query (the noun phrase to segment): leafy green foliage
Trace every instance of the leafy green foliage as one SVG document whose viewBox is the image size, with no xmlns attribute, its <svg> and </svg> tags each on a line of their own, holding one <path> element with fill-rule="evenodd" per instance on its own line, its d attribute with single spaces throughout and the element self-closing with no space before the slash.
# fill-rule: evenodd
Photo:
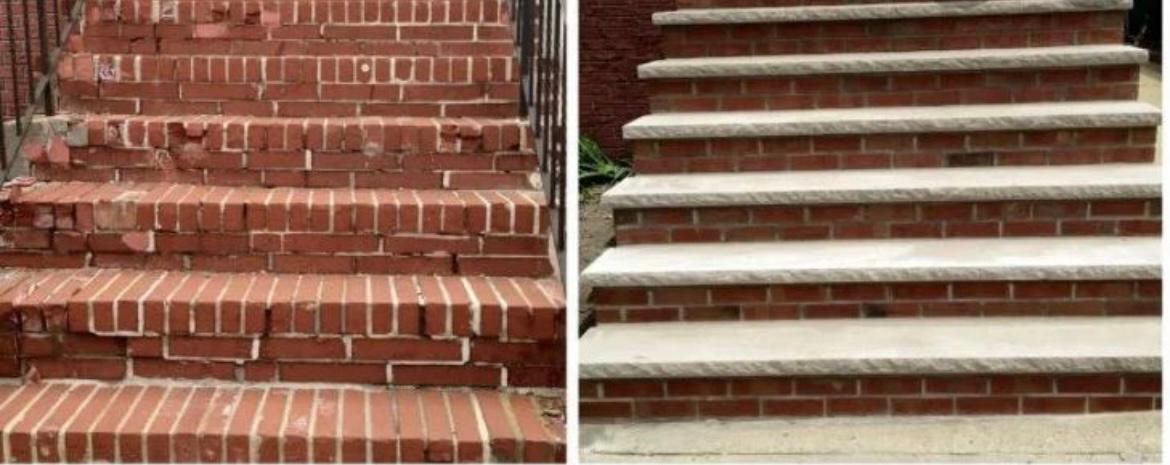
<svg viewBox="0 0 1170 465">
<path fill-rule="evenodd" d="M 579 152 L 579 187 L 585 187 L 599 185 L 612 185 L 633 173 L 630 167 L 623 162 L 610 159 L 595 141 L 588 137 L 582 136 L 578 140 Z"/>
</svg>

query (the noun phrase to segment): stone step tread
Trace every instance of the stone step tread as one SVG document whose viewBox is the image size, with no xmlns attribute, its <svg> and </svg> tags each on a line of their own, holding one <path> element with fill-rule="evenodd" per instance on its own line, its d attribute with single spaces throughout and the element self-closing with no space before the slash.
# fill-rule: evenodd
<svg viewBox="0 0 1170 465">
<path fill-rule="evenodd" d="M 580 341 L 580 376 L 584 379 L 817 375 L 1082 373 L 1155 372 L 1160 370 L 1160 319 L 1156 317 L 1070 318 L 1005 318 L 905 320 L 832 320 L 659 323 L 628 325 L 604 325 L 591 329 Z"/>
<path fill-rule="evenodd" d="M 582 280 L 596 287 L 613 287 L 717 285 L 793 283 L 899 282 L 1041 280 L 1108 280 L 1159 279 L 1160 267 L 1160 238 L 1062 237 L 1051 238 L 836 240 L 824 241 L 632 245 L 608 249 L 583 272 Z"/>
<path fill-rule="evenodd" d="M 55 382 L 38 384 L 0 385 L 0 435 L 4 440 L 0 461 L 19 462 L 277 462 L 361 462 L 484 461 L 490 458 L 503 461 L 548 462 L 563 460 L 565 431 L 556 402 L 552 398 L 487 390 L 443 389 L 412 390 L 294 385 L 218 385 L 184 382 L 161 384 L 103 384 L 84 382 Z"/>
<path fill-rule="evenodd" d="M 735 8 L 689 9 L 653 13 L 653 23 L 658 26 L 671 26 L 717 24 L 778 23 L 879 20 L 884 19 L 1014 15 L 1099 11 L 1129 10 L 1132 6 L 1132 0 L 982 0 L 978 1 L 963 1 L 817 6 Z"/>
<path fill-rule="evenodd" d="M 1121 44 L 1022 48 L 864 53 L 686 58 L 664 59 L 643 64 L 638 67 L 639 79 L 715 78 L 757 76 L 792 76 L 830 74 L 941 72 L 1079 67 L 1129 65 L 1145 63 L 1148 59 L 1148 52 L 1140 48 Z"/>
<path fill-rule="evenodd" d="M 445 233 L 494 231 L 525 234 L 540 234 L 547 220 L 546 203 L 543 192 L 528 190 L 438 190 L 264 187 L 242 187 L 169 183 L 137 183 L 43 182 L 16 190 L 10 189 L 0 194 L 0 203 L 8 203 L 32 218 L 18 218 L 16 223 L 42 229 L 105 230 L 224 231 L 262 230 L 332 232 L 408 231 Z"/>
<path fill-rule="evenodd" d="M 67 328 L 73 332 L 107 334 L 123 323 L 113 315 L 123 310 L 139 316 L 132 318 L 140 328 L 116 328 L 123 331 L 154 334 L 182 334 L 190 328 L 171 328 L 169 312 L 173 309 L 190 309 L 215 320 L 233 313 L 239 318 L 234 336 L 266 334 L 265 312 L 271 309 L 316 309 L 338 315 L 345 313 L 350 321 L 363 322 L 363 328 L 348 328 L 347 334 L 394 334 L 415 334 L 423 328 L 407 329 L 418 321 L 396 321 L 423 308 L 445 309 L 470 320 L 457 322 L 473 334 L 498 333 L 501 318 L 532 325 L 529 335 L 545 341 L 557 338 L 555 320 L 565 307 L 565 291 L 557 279 L 478 276 L 387 275 L 337 275 L 254 273 L 196 272 L 91 268 L 87 269 L 6 269 L 0 273 L 0 318 L 44 312 L 44 318 L 65 318 L 49 326 Z M 360 315 L 347 315 L 356 309 Z"/>
<path fill-rule="evenodd" d="M 603 194 L 601 204 L 616 208 L 639 208 L 858 203 L 1022 200 L 1083 200 L 1137 198 L 1158 198 L 1161 194 L 1161 167 L 1157 165 L 1123 164 L 1104 165 L 1032 166 L 785 172 L 710 173 L 643 175 L 627 178 Z"/>
<path fill-rule="evenodd" d="M 1122 101 L 998 104 L 842 109 L 660 113 L 643 116 L 623 126 L 623 138 L 628 139 L 680 139 L 703 138 L 767 137 L 843 134 L 966 132 L 1008 130 L 1012 131 L 1156 126 L 1161 122 L 1160 110 L 1149 103 Z"/>
</svg>

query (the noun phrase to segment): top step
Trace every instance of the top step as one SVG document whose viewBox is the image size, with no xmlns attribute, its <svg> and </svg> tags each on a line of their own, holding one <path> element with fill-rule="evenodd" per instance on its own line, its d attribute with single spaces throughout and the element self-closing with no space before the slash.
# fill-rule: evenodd
<svg viewBox="0 0 1170 465">
<path fill-rule="evenodd" d="M 499 0 L 226 0 L 218 1 L 196 0 L 90 0 L 87 10 L 87 20 L 89 24 L 116 22 L 124 24 L 163 24 L 170 25 L 218 23 L 240 25 L 347 24 L 463 24 L 468 23 L 505 24 L 507 20 L 505 3 Z"/>
<path fill-rule="evenodd" d="M 826 6 L 692 9 L 657 13 L 653 14 L 653 24 L 660 26 L 719 24 L 782 23 L 918 18 L 989 16 L 1127 10 L 1132 7 L 1132 0 L 985 0 L 981 1 L 957 1 Z"/>
</svg>

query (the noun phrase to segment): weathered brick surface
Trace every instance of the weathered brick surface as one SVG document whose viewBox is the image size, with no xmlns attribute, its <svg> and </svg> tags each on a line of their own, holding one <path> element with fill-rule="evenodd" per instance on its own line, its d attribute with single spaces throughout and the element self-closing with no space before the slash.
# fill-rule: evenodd
<svg viewBox="0 0 1170 465">
<path fill-rule="evenodd" d="M 683 57 L 886 52 L 893 51 L 1036 47 L 1122 43 L 1125 12 L 1052 13 L 1051 14 L 846 21 L 764 24 L 663 26 L 662 52 L 668 57 Z"/>
<path fill-rule="evenodd" d="M 1012 131 L 990 132 L 810 136 L 763 138 L 644 140 L 634 141 L 635 169 L 643 173 L 860 169 L 882 169 L 886 168 L 1045 165 L 1116 163 L 1151 163 L 1155 158 L 1157 132 L 1155 127 L 1108 129 L 1079 129 L 1056 131 Z"/>
<path fill-rule="evenodd" d="M 657 420 L 726 417 L 799 417 L 854 416 L 1063 414 L 1161 410 L 1161 379 L 1160 374 L 1116 373 L 1112 374 L 1033 374 L 977 375 L 788 377 L 673 379 L 587 380 L 580 382 L 581 416 L 585 421 Z"/>
<path fill-rule="evenodd" d="M 1140 280 L 1136 281 L 1014 281 L 867 283 L 839 283 L 627 288 L 595 288 L 589 298 L 599 323 L 631 323 L 659 321 L 770 320 L 832 318 L 919 318 L 923 317 L 1100 316 L 1159 315 L 1162 302 L 1160 280 Z"/>
<path fill-rule="evenodd" d="M 1113 236 L 1155 236 L 1161 233 L 1161 199 L 1109 199 L 1105 200 L 1053 200 L 974 202 L 924 202 L 684 208 L 614 209 L 614 220 L 617 244 L 799 240 L 980 237 Z"/>
<path fill-rule="evenodd" d="M 703 111 L 749 111 L 833 108 L 888 107 L 1055 102 L 1113 100 L 1133 100 L 1137 98 L 1138 65 L 1088 68 L 954 72 L 824 75 L 768 77 L 654 80 L 649 83 L 651 111 L 657 113 Z"/>
<path fill-rule="evenodd" d="M 555 401 L 543 397 L 501 393 L 484 390 L 383 390 L 352 388 L 248 387 L 213 385 L 109 385 L 78 383 L 50 383 L 0 387 L 0 462 L 183 462 L 224 463 L 246 462 L 333 463 L 446 462 L 481 462 L 487 459 L 514 462 L 563 462 L 565 458 L 565 430 L 559 419 L 545 415 L 545 407 Z"/>
<path fill-rule="evenodd" d="M 130 377 L 151 378 L 212 379 L 239 381 L 337 382 L 373 384 L 464 386 L 563 387 L 564 380 L 564 293 L 557 282 L 549 279 L 364 275 L 331 277 L 283 274 L 166 273 L 117 270 L 45 270 L 6 274 L 0 301 L 0 315 L 10 325 L 3 358 L 42 378 L 126 379 Z"/>
</svg>

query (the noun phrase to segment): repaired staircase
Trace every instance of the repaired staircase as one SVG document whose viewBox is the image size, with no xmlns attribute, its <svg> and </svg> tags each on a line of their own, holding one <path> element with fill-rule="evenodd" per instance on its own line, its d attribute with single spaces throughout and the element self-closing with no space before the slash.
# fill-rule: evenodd
<svg viewBox="0 0 1170 465">
<path fill-rule="evenodd" d="M 520 113 L 520 76 L 505 2 L 490 0 L 89 0 L 80 26 L 59 63 L 62 115 L 47 123 L 58 130 L 47 139 L 27 143 L 26 155 L 38 183 L 4 191 L 0 262 L 0 376 L 12 381 L 0 386 L 0 462 L 109 461 L 291 462 L 564 461 L 564 293 L 550 253 L 549 210 L 539 180 L 531 131 Z"/>
<path fill-rule="evenodd" d="M 1160 111 L 1135 99 L 1144 50 L 1121 45 L 1127 0 L 1002 0 L 980 1 L 679 0 L 678 9 L 653 15 L 662 30 L 664 59 L 640 66 L 638 75 L 649 83 L 651 113 L 624 126 L 639 176 L 624 180 L 601 198 L 614 212 L 617 244 L 584 271 L 598 325 L 581 338 L 581 417 L 596 422 L 762 417 L 1069 414 L 1160 410 L 1161 180 L 1155 154 Z"/>
</svg>

